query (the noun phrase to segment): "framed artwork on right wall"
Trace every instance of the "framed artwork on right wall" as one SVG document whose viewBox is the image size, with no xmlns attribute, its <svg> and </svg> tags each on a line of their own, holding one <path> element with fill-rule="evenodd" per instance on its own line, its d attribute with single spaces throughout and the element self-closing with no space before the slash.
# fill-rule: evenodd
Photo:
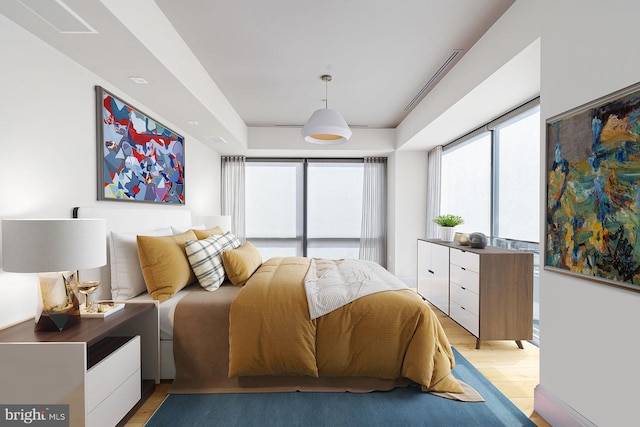
<svg viewBox="0 0 640 427">
<path fill-rule="evenodd" d="M 636 84 L 546 120 L 546 223 L 544 265 L 547 269 L 569 274 L 640 292 L 640 84 Z"/>
</svg>

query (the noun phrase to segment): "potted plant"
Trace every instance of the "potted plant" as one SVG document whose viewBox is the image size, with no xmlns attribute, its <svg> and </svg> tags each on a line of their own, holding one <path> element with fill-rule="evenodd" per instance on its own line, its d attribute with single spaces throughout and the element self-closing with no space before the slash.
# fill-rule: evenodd
<svg viewBox="0 0 640 427">
<path fill-rule="evenodd" d="M 464 223 L 463 218 L 457 215 L 449 214 L 442 214 L 434 218 L 433 222 L 440 226 L 440 232 L 441 240 L 451 242 L 454 240 L 454 228 L 459 225 Z"/>
</svg>

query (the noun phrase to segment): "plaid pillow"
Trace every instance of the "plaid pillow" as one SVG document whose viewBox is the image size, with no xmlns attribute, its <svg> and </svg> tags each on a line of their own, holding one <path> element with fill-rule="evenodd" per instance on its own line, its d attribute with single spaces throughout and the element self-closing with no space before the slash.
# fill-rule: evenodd
<svg viewBox="0 0 640 427">
<path fill-rule="evenodd" d="M 232 233 L 228 232 L 223 235 L 214 235 L 202 240 L 190 240 L 185 243 L 185 250 L 190 264 L 201 286 L 208 291 L 215 291 L 225 280 L 225 273 L 221 256 L 222 252 L 226 250 L 234 249 L 240 246 L 239 240 Z"/>
</svg>

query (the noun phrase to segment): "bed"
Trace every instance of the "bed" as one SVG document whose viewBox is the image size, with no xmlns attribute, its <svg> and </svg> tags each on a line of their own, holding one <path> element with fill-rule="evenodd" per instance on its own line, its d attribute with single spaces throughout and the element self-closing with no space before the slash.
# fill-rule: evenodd
<svg viewBox="0 0 640 427">
<path fill-rule="evenodd" d="M 320 293 L 313 302 L 308 297 L 321 280 L 332 279 L 333 272 L 370 278 L 370 269 L 378 268 L 391 275 L 380 267 L 349 260 L 337 261 L 291 257 L 262 260 L 257 250 L 249 243 L 237 243 L 218 253 L 224 254 L 225 279 L 213 289 L 205 289 L 211 280 L 203 275 L 191 255 L 205 252 L 210 241 L 220 243 L 220 237 L 205 234 L 216 228 L 213 224 L 192 225 L 190 211 L 183 209 L 124 209 L 91 207 L 74 209 L 74 216 L 81 218 L 104 218 L 107 223 L 109 262 L 104 268 L 80 271 L 81 280 L 99 280 L 112 286 L 101 286 L 95 298 L 130 302 L 153 301 L 159 306 L 160 326 L 160 378 L 174 380 L 171 393 L 255 392 L 260 391 L 343 391 L 362 392 L 412 386 L 460 400 L 478 400 L 472 391 L 450 374 L 455 362 L 448 341 L 436 317 L 426 303 L 413 291 L 401 284 L 392 289 L 381 289 L 340 302 L 343 294 L 361 292 L 340 290 L 331 297 Z M 173 289 L 151 286 L 144 246 L 140 239 L 170 242 L 198 248 L 187 250 L 188 271 L 184 267 L 184 256 L 168 256 L 166 251 L 156 262 L 165 272 L 191 284 Z M 375 277 L 380 286 L 390 286 L 386 279 Z M 182 266 L 173 265 L 179 257 Z"/>
</svg>

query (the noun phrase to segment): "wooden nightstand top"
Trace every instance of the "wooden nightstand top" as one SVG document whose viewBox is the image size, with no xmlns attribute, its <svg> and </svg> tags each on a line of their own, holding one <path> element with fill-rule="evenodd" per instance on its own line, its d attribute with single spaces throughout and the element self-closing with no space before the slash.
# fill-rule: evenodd
<svg viewBox="0 0 640 427">
<path fill-rule="evenodd" d="M 0 342 L 85 342 L 90 345 L 100 340 L 108 335 L 110 331 L 155 308 L 153 303 L 136 303 L 134 304 L 126 304 L 124 309 L 105 318 L 82 318 L 79 323 L 71 326 L 63 331 L 41 332 L 34 331 L 34 320 L 30 319 L 21 323 L 0 331 Z"/>
</svg>

